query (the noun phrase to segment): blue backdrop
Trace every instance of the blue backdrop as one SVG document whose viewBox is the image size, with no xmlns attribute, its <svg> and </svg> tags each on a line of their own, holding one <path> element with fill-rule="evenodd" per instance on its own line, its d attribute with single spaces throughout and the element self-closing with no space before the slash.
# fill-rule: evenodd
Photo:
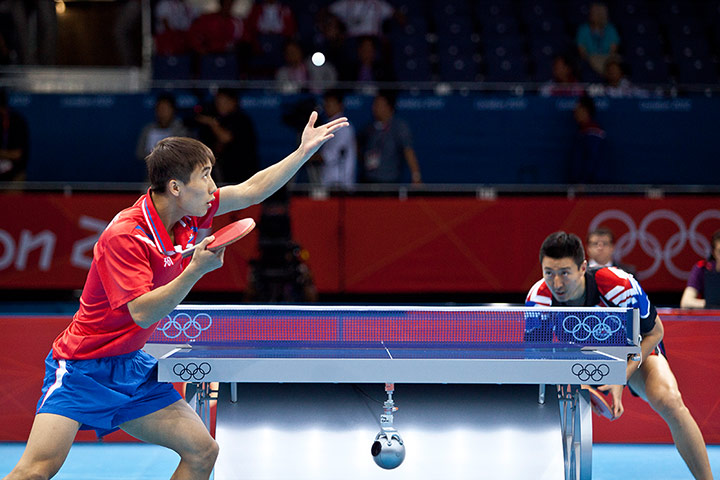
<svg viewBox="0 0 720 480">
<path fill-rule="evenodd" d="M 424 94 L 399 96 L 396 113 L 409 123 L 413 133 L 415 147 L 426 183 L 563 183 L 576 129 L 572 116 L 575 99 L 532 96 L 516 97 L 478 94 L 439 96 Z M 14 94 L 9 103 L 26 116 L 30 127 L 31 147 L 28 179 L 38 181 L 143 181 L 145 165 L 135 157 L 135 145 L 142 126 L 153 119 L 153 94 L 107 95 Z M 680 99 L 596 99 L 599 123 L 607 132 L 607 161 L 613 183 L 638 184 L 716 184 L 720 174 L 720 144 L 717 137 L 717 127 L 720 123 L 720 99 L 699 97 Z M 262 164 L 267 166 L 287 155 L 297 144 L 296 132 L 282 121 L 283 113 L 302 97 L 254 93 L 242 97 L 242 106 L 254 121 L 259 139 L 259 151 Z M 346 113 L 358 131 L 370 124 L 372 96 L 353 95 L 346 98 Z M 189 116 L 198 100 L 191 92 L 177 92 L 180 116 Z"/>
</svg>

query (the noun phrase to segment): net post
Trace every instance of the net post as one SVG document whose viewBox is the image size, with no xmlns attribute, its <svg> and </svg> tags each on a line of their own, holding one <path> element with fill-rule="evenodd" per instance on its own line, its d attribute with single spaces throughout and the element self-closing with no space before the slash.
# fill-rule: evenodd
<svg viewBox="0 0 720 480">
<path fill-rule="evenodd" d="M 639 309 L 636 308 L 632 309 L 633 315 L 633 329 L 631 343 L 636 346 L 640 346 L 641 341 L 640 326 L 640 318 Z"/>
</svg>

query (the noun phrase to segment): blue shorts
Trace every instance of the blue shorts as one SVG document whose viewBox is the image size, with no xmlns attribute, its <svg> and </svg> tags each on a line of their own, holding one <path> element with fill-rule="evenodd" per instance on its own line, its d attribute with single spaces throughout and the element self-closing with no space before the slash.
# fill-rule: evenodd
<svg viewBox="0 0 720 480">
<path fill-rule="evenodd" d="M 82 430 L 95 430 L 99 438 L 118 429 L 121 424 L 157 411 L 182 398 L 170 383 L 157 382 L 157 360 L 141 350 L 124 355 L 88 360 L 57 360 L 52 357 L 52 349 L 45 362 L 46 370 L 41 397 L 38 403 L 36 413 L 49 413 L 56 414 L 79 421 Z"/>
</svg>

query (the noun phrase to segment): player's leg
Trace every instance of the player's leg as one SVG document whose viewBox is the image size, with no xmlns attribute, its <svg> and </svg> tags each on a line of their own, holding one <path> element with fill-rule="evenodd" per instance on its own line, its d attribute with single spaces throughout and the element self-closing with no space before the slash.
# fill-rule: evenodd
<svg viewBox="0 0 720 480">
<path fill-rule="evenodd" d="M 160 410 L 136 419 L 131 420 L 120 425 L 121 429 L 133 436 L 145 442 L 164 446 L 171 449 L 180 455 L 181 461 L 172 477 L 173 480 L 188 479 L 207 479 L 211 473 L 219 451 L 217 443 L 211 436 L 201 419 L 191 407 L 183 399 L 178 401 Z"/>
<path fill-rule="evenodd" d="M 58 415 L 46 413 L 41 413 L 36 415 L 24 452 L 14 469 L 3 480 L 23 480 L 48 479 L 56 474 L 64 462 L 80 425 L 77 421 Z"/>
<path fill-rule="evenodd" d="M 683 401 L 675 378 L 665 357 L 661 355 L 653 355 L 644 360 L 638 372 L 631 377 L 629 384 L 665 421 L 669 427 L 677 449 L 696 479 L 713 480 L 706 448 L 700 429 Z"/>
</svg>

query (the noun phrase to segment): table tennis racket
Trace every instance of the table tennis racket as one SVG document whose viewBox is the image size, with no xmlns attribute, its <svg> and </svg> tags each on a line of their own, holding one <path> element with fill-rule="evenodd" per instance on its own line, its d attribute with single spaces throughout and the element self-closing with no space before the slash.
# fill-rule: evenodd
<svg viewBox="0 0 720 480">
<path fill-rule="evenodd" d="M 595 412 L 600 415 L 612 420 L 614 416 L 612 410 L 610 406 L 604 397 L 604 395 L 594 388 L 588 386 L 587 390 L 589 391 L 591 404 Z"/>
<path fill-rule="evenodd" d="M 213 234 L 215 239 L 207 245 L 207 249 L 214 252 L 233 243 L 242 238 L 252 231 L 255 226 L 255 221 L 251 218 L 245 218 L 232 223 L 222 228 Z M 183 258 L 184 258 L 192 254 L 197 246 L 197 244 L 182 251 L 181 252 Z"/>
</svg>

